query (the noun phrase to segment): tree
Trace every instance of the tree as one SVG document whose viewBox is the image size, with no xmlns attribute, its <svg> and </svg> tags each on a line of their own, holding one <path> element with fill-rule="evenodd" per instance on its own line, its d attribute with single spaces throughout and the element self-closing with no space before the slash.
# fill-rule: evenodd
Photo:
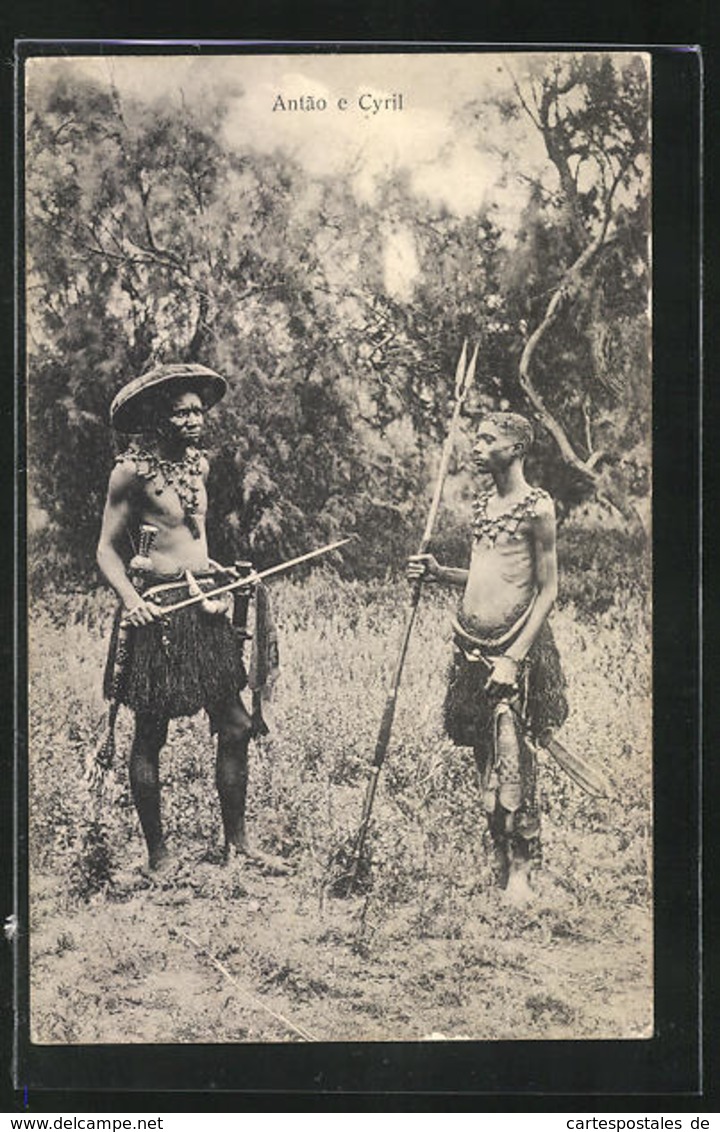
<svg viewBox="0 0 720 1132">
<path fill-rule="evenodd" d="M 497 102 L 501 120 L 510 127 L 524 120 L 541 137 L 549 166 L 535 177 L 519 166 L 517 155 L 506 149 L 504 156 L 509 171 L 531 184 L 530 196 L 505 273 L 506 310 L 518 328 L 518 384 L 535 417 L 550 436 L 578 494 L 590 491 L 619 510 L 635 528 L 640 520 L 630 497 L 646 490 L 650 401 L 648 363 L 647 295 L 648 291 L 647 202 L 649 104 L 647 74 L 641 57 L 586 56 L 530 57 L 523 75 L 510 69 L 510 94 Z"/>
<path fill-rule="evenodd" d="M 481 344 L 476 410 L 524 401 L 546 427 L 537 457 L 541 477 L 569 507 L 592 490 L 612 496 L 629 512 L 628 496 L 645 491 L 647 392 L 644 142 L 645 72 L 632 64 L 585 56 L 542 65 L 509 80 L 508 98 L 493 106 L 509 130 L 524 130 L 521 147 L 504 152 L 507 176 L 533 182 L 523 214 L 510 219 L 489 201 L 472 216 L 460 216 L 417 195 L 407 170 L 385 178 L 373 203 L 358 200 L 346 175 L 314 176 L 281 150 L 266 154 L 229 146 L 222 127 L 238 90 L 218 89 L 192 100 L 166 94 L 151 100 L 81 76 L 71 64 L 38 69 L 28 90 L 26 138 L 29 392 L 31 488 L 48 519 L 44 536 L 79 569 L 92 563 L 106 477 L 113 458 L 106 407 L 123 382 L 161 361 L 198 359 L 230 377 L 230 394 L 210 419 L 214 466 L 210 520 L 216 558 L 246 557 L 265 563 L 353 529 L 366 539 L 351 568 L 374 573 L 401 559 L 420 523 L 418 512 L 448 416 L 455 362 L 464 337 Z M 534 171 L 523 147 L 530 128 L 544 144 L 545 167 Z"/>
<path fill-rule="evenodd" d="M 165 360 L 201 360 L 231 377 L 231 389 L 210 439 L 217 457 L 212 496 L 211 528 L 216 532 L 218 557 L 243 557 L 250 551 L 259 564 L 293 552 L 340 530 L 364 529 L 379 544 L 378 507 L 396 504 L 412 460 L 395 465 L 387 483 L 388 453 L 365 446 L 355 414 L 359 378 L 353 366 L 364 297 L 352 272 L 345 227 L 356 237 L 363 225 L 357 207 L 340 180 L 311 182 L 296 163 L 280 154 L 235 153 L 223 146 L 220 125 L 227 108 L 222 99 L 172 105 L 166 97 L 147 104 L 60 68 L 33 86 L 27 125 L 28 225 L 29 407 L 33 493 L 48 515 L 55 546 L 70 555 L 75 570 L 92 562 L 106 478 L 113 457 L 106 415 L 111 396 L 127 378 Z"/>
</svg>

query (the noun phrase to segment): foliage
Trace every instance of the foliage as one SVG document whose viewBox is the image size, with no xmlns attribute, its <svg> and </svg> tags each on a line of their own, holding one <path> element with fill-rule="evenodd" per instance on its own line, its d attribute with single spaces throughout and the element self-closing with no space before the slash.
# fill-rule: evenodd
<svg viewBox="0 0 720 1132">
<path fill-rule="evenodd" d="M 115 869 L 112 850 L 109 842 L 107 824 L 99 818 L 95 818 L 87 827 L 83 835 L 79 853 L 72 862 L 70 873 L 70 893 L 81 900 L 87 901 L 99 893 L 105 892 L 112 883 Z"/>
<path fill-rule="evenodd" d="M 536 64 L 509 85 L 507 95 L 479 108 L 517 132 L 524 117 L 544 138 L 549 165 L 533 181 L 519 159 L 523 145 L 503 153 L 507 178 L 528 177 L 534 182 L 516 233 L 491 202 L 464 218 L 418 195 L 403 171 L 385 178 L 372 205 L 357 199 L 342 176 L 312 176 L 293 158 L 278 150 L 268 155 L 227 145 L 222 126 L 241 90 L 217 88 L 194 100 L 122 94 L 61 64 L 34 72 L 27 99 L 28 371 L 30 480 L 48 563 L 57 558 L 78 576 L 92 563 L 106 480 L 113 458 L 106 411 L 111 397 L 126 380 L 161 360 L 199 360 L 229 375 L 232 391 L 213 417 L 208 442 L 214 466 L 209 523 L 216 558 L 251 557 L 261 566 L 340 534 L 360 533 L 363 549 L 347 560 L 357 577 L 383 573 L 416 539 L 418 513 L 448 416 L 455 362 L 463 339 L 481 343 L 480 378 L 470 413 L 508 404 L 535 412 L 534 391 L 541 395 L 551 423 L 534 457 L 537 474 L 570 510 L 594 490 L 620 501 L 647 493 L 649 400 L 646 311 L 647 299 L 645 149 L 647 91 L 642 61 L 587 55 Z M 522 376 L 530 329 L 546 323 L 548 293 L 564 296 L 534 354 L 530 386 Z M 597 255 L 570 288 L 568 271 L 598 238 Z"/>
<path fill-rule="evenodd" d="M 649 465 L 650 396 L 648 298 L 649 264 L 648 231 L 648 144 L 649 98 L 646 65 L 638 55 L 619 61 L 604 53 L 576 55 L 529 57 L 518 74 L 509 66 L 512 94 L 496 100 L 495 111 L 505 126 L 528 122 L 543 142 L 547 166 L 530 176 L 510 146 L 501 153 L 509 176 L 529 181 L 530 191 L 513 248 L 502 270 L 505 316 L 512 329 L 510 348 L 518 360 L 517 392 L 555 443 L 550 461 L 564 465 L 564 477 L 556 472 L 561 497 L 569 502 L 594 494 L 609 501 L 636 527 L 641 526 L 631 498 L 638 493 L 638 472 L 646 490 Z M 474 108 L 487 136 L 488 106 Z"/>
<path fill-rule="evenodd" d="M 216 138 L 226 106 L 206 102 L 192 109 L 145 103 L 105 93 L 67 72 L 35 90 L 27 131 L 31 319 L 29 401 L 33 491 L 52 539 L 79 564 L 91 558 L 112 454 L 105 420 L 108 402 L 123 380 L 160 360 L 199 358 L 230 376 L 232 389 L 209 440 L 217 457 L 210 526 L 218 532 L 218 552 L 231 558 L 252 553 L 258 563 L 354 528 L 382 536 L 377 519 L 386 506 L 401 506 L 424 476 L 412 441 L 397 446 L 365 437 L 354 425 L 358 381 L 352 370 L 354 339 L 362 325 L 358 299 L 344 298 L 353 281 L 346 271 L 338 277 L 336 258 L 345 250 L 339 227 L 363 229 L 356 204 L 334 184 L 311 185 L 297 165 L 281 156 L 235 155 L 222 150 Z"/>
<path fill-rule="evenodd" d="M 504 907 L 495 889 L 472 753 L 453 746 L 440 732 L 452 594 L 427 588 L 408 657 L 391 745 L 378 790 L 369 840 L 371 864 L 366 891 L 351 900 L 333 899 L 334 861 L 357 829 L 388 677 L 401 631 L 405 585 L 343 582 L 320 570 L 308 583 L 276 582 L 271 595 L 281 637 L 281 674 L 272 700 L 271 735 L 251 748 L 249 828 L 255 843 L 293 863 L 293 878 L 264 877 L 250 867 L 230 872 L 219 867 L 220 820 L 214 782 L 212 743 L 204 717 L 173 722 L 161 765 L 164 821 L 179 872 L 152 884 L 141 871 L 145 855 L 124 768 L 131 736 L 128 712 L 119 715 L 117 786 L 102 813 L 105 865 L 87 852 L 95 825 L 82 770 L 101 718 L 100 675 L 112 610 L 107 594 L 66 597 L 60 611 L 37 604 L 31 626 L 30 830 L 31 962 L 34 1041 L 289 1041 L 256 1000 L 303 1024 L 321 1040 L 416 1040 L 434 1033 L 484 1040 L 507 1038 L 619 1038 L 651 1033 L 651 914 L 650 665 L 644 609 L 625 589 L 613 607 L 584 624 L 569 605 L 554 615 L 554 630 L 568 675 L 571 715 L 560 738 L 611 779 L 614 794 L 605 802 L 587 797 L 545 757 L 541 762 L 544 862 L 536 877 L 537 900 L 526 913 Z M 223 963 L 237 983 L 232 985 L 178 933 L 195 938 Z"/>
<path fill-rule="evenodd" d="M 629 597 L 642 601 L 649 590 L 649 565 L 643 541 L 636 533 L 621 529 L 608 529 L 602 532 L 575 524 L 568 523 L 562 527 L 558 541 L 558 557 L 560 576 L 560 604 L 573 606 L 582 618 L 587 621 L 620 605 Z"/>
</svg>

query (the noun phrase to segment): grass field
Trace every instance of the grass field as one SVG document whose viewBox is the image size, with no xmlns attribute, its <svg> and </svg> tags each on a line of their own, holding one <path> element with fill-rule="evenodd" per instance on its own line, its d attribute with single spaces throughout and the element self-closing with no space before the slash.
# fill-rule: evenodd
<svg viewBox="0 0 720 1132">
<path fill-rule="evenodd" d="M 536 881 L 537 899 L 529 910 L 508 909 L 493 886 L 472 756 L 443 739 L 440 722 L 453 595 L 427 590 L 410 647 L 389 756 L 381 778 L 369 843 L 373 868 L 367 891 L 344 900 L 332 896 L 330 860 L 357 828 L 387 682 L 396 652 L 403 612 L 404 583 L 353 584 L 318 571 L 306 583 L 278 582 L 271 588 L 280 635 L 282 672 L 274 694 L 271 735 L 251 748 L 250 829 L 256 843 L 293 863 L 291 877 L 267 877 L 249 865 L 228 870 L 219 866 L 221 834 L 207 719 L 175 720 L 162 762 L 164 814 L 170 844 L 183 862 L 177 875 L 158 884 L 144 876 L 144 847 L 129 795 L 124 763 L 129 747 L 131 718 L 122 712 L 118 725 L 119 771 L 114 799 L 96 812 L 83 781 L 84 759 L 99 733 L 104 713 L 100 682 L 112 609 L 111 595 L 65 596 L 35 606 L 31 622 L 30 737 L 31 1004 L 32 1040 L 44 1043 L 197 1042 L 567 1038 L 638 1038 L 652 1034 L 650 662 L 649 628 L 640 603 L 628 598 L 588 623 L 569 607 L 556 611 L 552 623 L 568 674 L 571 715 L 561 737 L 566 745 L 594 761 L 613 783 L 613 797 L 602 803 L 585 795 L 546 757 L 541 768 L 545 859 Z"/>
</svg>

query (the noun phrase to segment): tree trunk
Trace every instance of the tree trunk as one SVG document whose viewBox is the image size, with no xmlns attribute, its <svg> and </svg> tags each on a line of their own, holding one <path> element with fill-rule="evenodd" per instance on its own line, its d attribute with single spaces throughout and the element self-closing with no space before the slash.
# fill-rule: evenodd
<svg viewBox="0 0 720 1132">
<path fill-rule="evenodd" d="M 187 359 L 190 363 L 199 361 L 209 333 L 208 319 L 209 311 L 209 298 L 205 292 L 200 292 L 198 314 L 192 339 L 188 347 Z"/>
<path fill-rule="evenodd" d="M 557 321 L 569 296 L 577 290 L 583 273 L 603 246 L 605 229 L 584 250 L 568 270 L 548 303 L 544 317 L 527 340 L 519 364 L 519 382 L 534 409 L 537 420 L 553 438 L 565 463 L 576 471 L 592 488 L 598 499 L 604 499 L 621 514 L 635 534 L 646 536 L 647 532 L 637 510 L 616 484 L 610 483 L 608 477 L 597 469 L 598 453 L 589 452 L 587 459 L 583 459 L 575 450 L 564 428 L 547 406 L 541 394 L 534 384 L 531 374 L 531 366 L 537 347 Z"/>
</svg>

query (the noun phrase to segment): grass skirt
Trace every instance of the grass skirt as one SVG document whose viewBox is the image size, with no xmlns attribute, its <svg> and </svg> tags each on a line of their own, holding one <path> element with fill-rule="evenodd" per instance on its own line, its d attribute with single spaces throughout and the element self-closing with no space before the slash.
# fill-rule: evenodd
<svg viewBox="0 0 720 1132">
<path fill-rule="evenodd" d="M 115 699 L 137 713 L 147 713 L 162 718 L 190 717 L 205 708 L 212 717 L 214 708 L 238 694 L 246 686 L 247 678 L 242 656 L 243 637 L 223 614 L 209 615 L 196 604 L 149 625 L 128 629 L 127 634 L 127 654 L 120 673 L 116 672 L 116 658 L 120 633 L 121 610 L 116 615 L 111 638 L 104 682 L 104 693 L 107 699 Z M 152 602 L 161 605 L 172 604 L 188 596 L 187 586 L 183 583 L 151 597 Z M 212 577 L 198 577 L 197 581 L 206 592 L 223 581 Z M 157 584 L 158 579 L 151 578 L 148 585 Z"/>
</svg>

